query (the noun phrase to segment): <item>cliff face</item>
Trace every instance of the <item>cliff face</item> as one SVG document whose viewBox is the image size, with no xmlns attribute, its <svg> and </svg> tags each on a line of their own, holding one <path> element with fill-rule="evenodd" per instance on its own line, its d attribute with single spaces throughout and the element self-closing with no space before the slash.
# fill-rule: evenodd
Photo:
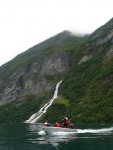
<svg viewBox="0 0 113 150">
<path fill-rule="evenodd" d="M 83 46 L 84 47 L 81 47 L 82 54 L 80 55 L 82 56 L 78 62 L 78 64 L 82 64 L 80 63 L 85 62 L 92 59 L 93 58 L 98 57 L 98 55 L 102 55 L 105 50 L 107 52 L 103 55 L 106 57 L 106 55 L 110 57 L 112 56 L 113 39 L 113 18 L 104 25 L 99 28 L 90 35 L 88 40 L 87 41 Z"/>
<path fill-rule="evenodd" d="M 57 81 L 53 80 L 54 76 L 63 76 L 69 69 L 69 58 L 68 53 L 67 53 L 64 51 L 56 51 L 49 54 L 48 54 L 43 58 L 42 58 L 38 61 L 39 60 L 35 61 L 29 65 L 19 68 L 18 68 L 11 73 L 9 77 L 8 75 L 7 81 L 9 81 L 4 84 L 5 81 L 3 80 L 0 85 L 0 90 L 1 88 L 0 95 L 0 103 L 2 104 L 6 103 L 10 101 L 16 100 L 23 99 L 25 95 L 30 94 L 34 94 L 38 96 L 39 97 L 44 95 L 46 91 L 47 92 L 50 92 L 54 90 L 55 85 Z"/>
</svg>

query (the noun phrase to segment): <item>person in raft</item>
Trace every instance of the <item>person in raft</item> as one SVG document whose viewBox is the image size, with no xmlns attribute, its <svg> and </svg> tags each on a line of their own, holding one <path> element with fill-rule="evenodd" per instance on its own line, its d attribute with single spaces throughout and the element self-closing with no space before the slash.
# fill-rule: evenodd
<svg viewBox="0 0 113 150">
<path fill-rule="evenodd" d="M 67 128 L 69 121 L 67 117 L 64 117 L 63 122 L 63 127 L 66 128 Z"/>
<path fill-rule="evenodd" d="M 73 129 L 74 129 L 74 125 L 72 124 L 70 124 L 70 128 Z"/>
<path fill-rule="evenodd" d="M 49 123 L 47 121 L 42 125 L 45 126 L 49 126 Z"/>
<path fill-rule="evenodd" d="M 55 125 L 55 127 L 60 127 L 61 126 L 59 122 L 56 122 Z"/>
</svg>

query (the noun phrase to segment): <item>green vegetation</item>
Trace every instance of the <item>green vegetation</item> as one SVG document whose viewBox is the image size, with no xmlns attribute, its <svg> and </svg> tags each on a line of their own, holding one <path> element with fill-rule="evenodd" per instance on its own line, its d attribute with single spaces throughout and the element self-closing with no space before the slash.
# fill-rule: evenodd
<svg viewBox="0 0 113 150">
<path fill-rule="evenodd" d="M 46 103 L 47 98 L 48 100 L 47 95 L 44 97 L 40 98 L 36 98 L 36 96 L 34 95 L 27 95 L 26 98 L 26 100 L 21 103 L 17 101 L 14 101 L 4 105 L 0 107 L 0 122 L 23 122 L 28 119 L 29 119 L 30 116 L 35 113 L 39 110 L 42 105 L 43 107 L 43 102 L 45 101 Z"/>
<path fill-rule="evenodd" d="M 61 88 L 61 93 L 65 98 L 69 99 L 71 112 L 72 120 L 84 122 L 113 122 L 113 89 L 112 91 L 113 85 L 112 86 L 113 78 L 113 59 L 111 59 L 105 65 L 105 59 L 103 56 L 99 56 L 94 59 L 88 61 L 82 64 L 77 66 L 71 70 L 69 74 L 66 76 Z"/>
<path fill-rule="evenodd" d="M 62 120 L 67 113 L 68 104 L 68 100 L 61 97 L 56 99 L 55 99 L 52 105 L 48 110 L 46 113 L 47 114 L 44 114 L 40 120 L 38 121 L 43 122 L 46 120 L 48 120 L 48 122 L 55 123 L 57 121 L 61 122 L 62 124 Z"/>
<path fill-rule="evenodd" d="M 65 105 L 61 104 L 55 104 L 51 106 L 46 113 L 46 115 L 45 113 L 39 121 L 41 122 L 45 122 L 43 121 L 48 120 L 48 122 L 55 123 L 56 121 L 60 121 L 58 122 L 62 121 L 62 119 L 66 114 L 66 109 Z"/>
<path fill-rule="evenodd" d="M 62 104 L 66 107 L 68 107 L 69 103 L 69 100 L 62 97 L 60 97 L 56 99 L 53 103 L 54 104 Z"/>
</svg>

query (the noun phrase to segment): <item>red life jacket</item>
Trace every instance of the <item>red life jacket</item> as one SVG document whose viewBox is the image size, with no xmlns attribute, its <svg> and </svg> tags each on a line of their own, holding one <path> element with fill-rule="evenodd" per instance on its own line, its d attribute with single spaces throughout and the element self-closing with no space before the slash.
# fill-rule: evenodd
<svg viewBox="0 0 113 150">
<path fill-rule="evenodd" d="M 44 126 L 48 126 L 48 123 L 44 123 Z"/>
<path fill-rule="evenodd" d="M 73 123 L 72 125 L 71 123 L 70 128 L 73 129 L 74 127 Z"/>
<path fill-rule="evenodd" d="M 63 120 L 64 124 L 68 124 L 69 121 L 68 118 L 66 118 Z"/>
<path fill-rule="evenodd" d="M 56 123 L 55 126 L 56 127 L 60 127 L 61 126 L 60 123 Z"/>
</svg>

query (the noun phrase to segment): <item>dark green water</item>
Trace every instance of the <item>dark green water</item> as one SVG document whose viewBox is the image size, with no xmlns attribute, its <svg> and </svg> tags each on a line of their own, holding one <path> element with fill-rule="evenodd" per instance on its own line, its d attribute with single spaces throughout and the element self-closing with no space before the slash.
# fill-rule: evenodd
<svg viewBox="0 0 113 150">
<path fill-rule="evenodd" d="M 54 149 L 61 150 L 113 150 L 113 125 L 97 124 L 77 124 L 76 127 L 78 129 L 78 133 L 75 135 L 64 135 L 66 134 L 60 135 L 45 135 L 41 130 L 39 133 L 38 129 L 39 130 L 37 125 L 29 124 L 9 123 L 11 124 L 0 124 L 0 150 L 56 150 Z"/>
</svg>

